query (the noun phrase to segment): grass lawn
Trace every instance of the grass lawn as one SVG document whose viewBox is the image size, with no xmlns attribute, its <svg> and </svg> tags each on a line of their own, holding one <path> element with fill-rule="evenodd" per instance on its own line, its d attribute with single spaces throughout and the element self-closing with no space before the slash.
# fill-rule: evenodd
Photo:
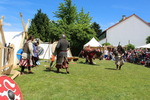
<svg viewBox="0 0 150 100">
<path fill-rule="evenodd" d="M 70 74 L 65 74 L 65 73 L 65 69 L 60 70 L 64 73 L 57 73 L 53 71 L 48 71 L 46 70 L 46 66 L 50 66 L 48 62 L 41 62 L 40 66 L 32 69 L 33 73 L 35 74 L 30 74 L 22 75 L 16 78 L 15 81 L 17 83 L 21 90 L 23 95 L 24 100 L 149 100 L 150 98 L 150 68 L 149 68 L 139 65 L 129 63 L 125 63 L 125 65 L 123 65 L 122 70 L 115 70 L 115 66 L 114 61 L 98 60 L 94 60 L 95 63 L 96 61 L 96 65 L 92 65 L 84 64 L 83 65 L 84 59 L 80 59 L 76 62 L 70 62 L 69 67 Z M 56 70 L 55 67 L 54 70 Z"/>
</svg>

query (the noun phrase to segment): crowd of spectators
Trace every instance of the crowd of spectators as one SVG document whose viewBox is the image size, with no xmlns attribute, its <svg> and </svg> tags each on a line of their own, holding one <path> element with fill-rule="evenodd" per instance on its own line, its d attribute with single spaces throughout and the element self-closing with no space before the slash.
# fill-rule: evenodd
<svg viewBox="0 0 150 100">
<path fill-rule="evenodd" d="M 131 50 L 125 50 L 124 59 L 125 63 L 126 62 L 137 64 L 147 66 L 145 67 L 150 67 L 150 49 L 138 48 L 137 49 Z M 112 49 L 110 49 L 107 51 L 107 57 L 105 52 L 104 54 L 104 59 L 109 60 L 115 60 L 113 56 L 113 52 Z"/>
<path fill-rule="evenodd" d="M 137 48 L 139 49 L 130 50 L 126 51 L 125 56 L 125 61 L 132 63 L 143 65 L 149 67 L 150 67 L 150 50 L 141 48 Z"/>
</svg>

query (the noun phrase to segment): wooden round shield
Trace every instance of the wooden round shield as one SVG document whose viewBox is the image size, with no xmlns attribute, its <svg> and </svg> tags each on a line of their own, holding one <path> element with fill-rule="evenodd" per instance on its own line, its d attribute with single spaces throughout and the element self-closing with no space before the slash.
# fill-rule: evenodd
<svg viewBox="0 0 150 100">
<path fill-rule="evenodd" d="M 21 92 L 18 86 L 10 77 L 6 76 L 0 76 L 0 100 L 23 100 L 23 97 Z"/>
<path fill-rule="evenodd" d="M 19 49 L 17 52 L 17 59 L 20 60 L 21 60 L 22 56 L 21 56 L 23 52 L 23 49 Z"/>
</svg>

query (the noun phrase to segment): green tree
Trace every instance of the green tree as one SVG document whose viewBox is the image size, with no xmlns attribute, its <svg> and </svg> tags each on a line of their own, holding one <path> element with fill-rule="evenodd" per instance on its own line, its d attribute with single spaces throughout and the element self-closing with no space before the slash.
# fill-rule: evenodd
<svg viewBox="0 0 150 100">
<path fill-rule="evenodd" d="M 87 13 L 85 13 L 83 7 L 79 13 L 78 13 L 76 9 L 76 6 L 72 4 L 72 0 L 64 0 L 64 3 L 60 3 L 59 8 L 58 6 L 58 11 L 54 12 L 55 16 L 56 17 L 60 19 L 57 22 L 57 29 L 58 27 L 57 31 L 60 31 L 57 33 L 63 34 L 61 33 L 65 33 L 67 37 L 67 38 L 70 42 L 71 46 L 71 48 L 73 55 L 78 55 L 81 50 L 82 49 L 84 44 L 89 41 L 92 37 L 96 37 L 96 33 L 93 28 L 92 30 L 90 27 L 91 27 L 91 23 L 92 17 L 89 16 L 89 12 Z M 56 32 L 56 27 L 55 30 Z"/>
<path fill-rule="evenodd" d="M 33 35 L 35 38 L 39 38 L 43 41 L 45 42 L 49 42 L 51 40 L 50 37 L 50 22 L 49 24 L 50 21 L 47 15 L 43 13 L 42 13 L 41 9 L 39 10 L 38 11 L 36 15 L 35 13 L 35 15 L 31 22 L 31 26 L 29 28 L 28 33 L 29 35 Z"/>
<path fill-rule="evenodd" d="M 33 36 L 38 38 L 39 36 L 37 29 L 37 28 L 34 22 L 32 22 L 30 28 L 29 26 L 28 34 L 31 35 L 35 35 Z"/>
<path fill-rule="evenodd" d="M 60 37 L 59 35 L 63 32 L 62 31 L 60 27 L 58 22 L 54 21 L 50 21 L 50 34 L 51 32 L 50 36 L 51 40 L 52 43 L 58 40 L 59 40 L 59 36 Z"/>
<path fill-rule="evenodd" d="M 150 37 L 149 35 L 146 39 L 146 42 L 147 44 L 150 43 Z"/>
<path fill-rule="evenodd" d="M 101 45 L 106 46 L 112 45 L 109 43 L 104 43 Z"/>
<path fill-rule="evenodd" d="M 133 49 L 131 50 L 135 49 L 135 46 L 133 44 L 129 44 L 125 47 L 127 47 L 127 50 Z"/>
<path fill-rule="evenodd" d="M 74 5 L 72 5 L 72 0 L 64 0 L 65 2 L 64 3 L 60 3 L 59 8 L 58 6 L 58 11 L 54 12 L 55 16 L 56 17 L 61 19 L 62 21 L 63 19 L 63 23 L 64 21 L 67 25 L 72 24 L 75 22 L 77 15 L 76 6 Z"/>
<path fill-rule="evenodd" d="M 91 28 L 94 29 L 95 33 L 96 31 L 96 37 L 99 38 L 102 32 L 102 29 L 100 29 L 100 25 L 95 22 L 93 24 L 92 22 Z"/>
<path fill-rule="evenodd" d="M 92 17 L 89 16 L 89 12 L 87 13 L 85 13 L 83 7 L 81 10 L 77 15 L 77 19 L 73 27 L 69 27 L 72 29 L 70 33 L 71 34 L 71 38 L 72 50 L 76 50 L 71 52 L 75 55 L 79 54 L 82 49 L 83 49 L 83 45 L 89 41 L 92 37 L 96 37 L 96 34 L 94 30 L 89 27 L 91 27 L 91 23 Z"/>
<path fill-rule="evenodd" d="M 83 24 L 88 26 L 88 28 L 91 23 L 92 17 L 89 16 L 89 12 L 87 13 L 85 13 L 83 7 L 81 10 L 77 15 L 77 24 Z"/>
<path fill-rule="evenodd" d="M 76 24 L 74 27 L 70 27 L 71 30 L 70 31 L 71 35 L 72 34 L 70 38 L 71 38 L 70 44 L 71 42 L 71 47 L 73 55 L 78 55 L 83 48 L 83 45 L 89 41 L 95 34 L 94 30 L 91 30 L 90 28 L 83 26 L 85 25 L 80 24 Z"/>
</svg>

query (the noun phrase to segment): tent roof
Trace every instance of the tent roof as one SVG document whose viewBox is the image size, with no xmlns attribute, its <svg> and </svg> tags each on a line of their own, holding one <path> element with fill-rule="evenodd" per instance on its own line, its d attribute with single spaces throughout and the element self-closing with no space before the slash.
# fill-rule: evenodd
<svg viewBox="0 0 150 100">
<path fill-rule="evenodd" d="M 139 48 L 150 48 L 150 43 L 142 46 L 137 47 Z"/>
<path fill-rule="evenodd" d="M 85 48 L 87 46 L 90 45 L 90 47 L 102 47 L 102 45 L 93 37 L 89 42 L 84 45 Z"/>
</svg>

